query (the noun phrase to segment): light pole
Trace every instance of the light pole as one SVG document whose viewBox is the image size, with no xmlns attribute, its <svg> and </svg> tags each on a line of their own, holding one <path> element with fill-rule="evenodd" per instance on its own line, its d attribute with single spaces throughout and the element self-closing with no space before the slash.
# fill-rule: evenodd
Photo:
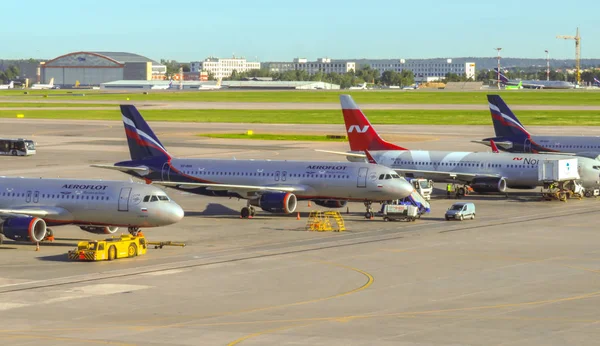
<svg viewBox="0 0 600 346">
<path fill-rule="evenodd" d="M 545 50 L 547 63 L 547 81 L 549 81 L 550 70 L 549 59 L 549 51 L 547 50 Z"/>
<path fill-rule="evenodd" d="M 500 88 L 500 52 L 502 48 L 495 48 L 497 51 L 497 86 L 499 90 Z"/>
</svg>

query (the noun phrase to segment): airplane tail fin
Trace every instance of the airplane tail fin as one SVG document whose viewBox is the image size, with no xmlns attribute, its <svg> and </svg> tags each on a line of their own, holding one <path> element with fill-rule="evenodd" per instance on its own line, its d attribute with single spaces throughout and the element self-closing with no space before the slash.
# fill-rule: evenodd
<svg viewBox="0 0 600 346">
<path fill-rule="evenodd" d="M 49 86 L 51 87 L 54 86 L 54 78 L 51 78 L 49 82 Z"/>
<path fill-rule="evenodd" d="M 136 108 L 134 105 L 121 105 L 120 107 L 122 115 L 122 118 L 132 160 L 142 160 L 152 158 L 161 158 L 168 160 L 172 157 L 165 148 Z"/>
<path fill-rule="evenodd" d="M 340 99 L 345 123 L 351 150 L 354 151 L 377 150 L 407 150 L 407 149 L 388 142 L 381 138 L 372 126 L 364 114 L 358 107 L 350 95 L 340 95 Z"/>
<path fill-rule="evenodd" d="M 10 81 L 9 85 L 8 86 L 9 90 L 10 89 L 14 88 L 14 81 Z"/>
<path fill-rule="evenodd" d="M 500 81 L 503 83 L 507 83 L 509 80 L 500 70 L 499 77 Z M 497 74 L 498 72 L 498 68 L 494 68 L 494 70 Z"/>
<path fill-rule="evenodd" d="M 217 87 L 221 87 L 222 83 L 222 78 L 220 77 L 217 81 L 216 85 Z"/>
<path fill-rule="evenodd" d="M 488 95 L 488 101 L 495 132 L 497 137 L 530 137 L 530 133 L 525 128 L 514 114 L 499 95 Z"/>
</svg>

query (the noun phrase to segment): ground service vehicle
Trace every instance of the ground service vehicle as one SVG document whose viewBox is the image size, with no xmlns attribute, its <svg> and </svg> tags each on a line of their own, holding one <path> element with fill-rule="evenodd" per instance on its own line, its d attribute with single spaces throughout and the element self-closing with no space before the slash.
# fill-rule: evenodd
<svg viewBox="0 0 600 346">
<path fill-rule="evenodd" d="M 422 178 L 406 178 L 413 186 L 416 191 L 427 201 L 431 200 L 431 195 L 433 191 L 433 181 L 431 180 L 426 179 Z"/>
<path fill-rule="evenodd" d="M 4 139 L 0 138 L 0 155 L 25 156 L 33 155 L 37 153 L 36 152 L 35 144 L 32 140 L 22 139 Z"/>
<path fill-rule="evenodd" d="M 85 260 L 89 261 L 108 260 L 113 260 L 118 258 L 133 257 L 145 254 L 147 250 L 147 243 L 146 238 L 138 232 L 138 236 L 134 236 L 129 234 L 118 237 L 113 237 L 102 240 L 80 241 L 76 250 L 72 250 L 68 252 L 68 258 L 72 260 Z"/>
<path fill-rule="evenodd" d="M 386 204 L 383 209 L 384 221 L 398 220 L 415 221 L 419 217 L 418 213 L 418 209 L 415 205 L 397 204 Z"/>
<path fill-rule="evenodd" d="M 452 219 L 456 219 L 461 221 L 467 218 L 474 219 L 476 213 L 474 204 L 470 202 L 458 202 L 460 203 L 455 203 L 446 211 L 445 215 L 445 219 L 448 221 Z"/>
</svg>

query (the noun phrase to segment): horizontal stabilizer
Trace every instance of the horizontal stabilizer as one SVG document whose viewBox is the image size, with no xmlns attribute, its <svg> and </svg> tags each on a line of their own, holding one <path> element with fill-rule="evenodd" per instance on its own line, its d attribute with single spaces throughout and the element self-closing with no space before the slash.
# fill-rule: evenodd
<svg viewBox="0 0 600 346">
<path fill-rule="evenodd" d="M 505 141 L 501 142 L 494 141 L 494 142 L 496 145 L 496 146 L 508 149 L 513 147 L 513 143 L 509 141 Z M 473 140 L 475 141 L 471 141 L 471 142 L 479 144 L 482 144 L 487 146 L 491 146 L 491 144 L 489 140 L 488 141 L 482 140 Z"/>
<path fill-rule="evenodd" d="M 115 170 L 123 172 L 133 171 L 140 172 L 149 172 L 149 170 L 147 167 L 143 166 L 130 167 L 124 166 L 105 165 L 97 164 L 92 164 L 91 167 L 108 169 Z"/>
<path fill-rule="evenodd" d="M 334 154 L 347 156 L 354 157 L 366 158 L 367 156 L 364 154 L 354 153 L 348 152 L 344 152 L 332 151 L 326 150 L 314 149 L 315 151 L 320 152 L 329 153 Z"/>
</svg>

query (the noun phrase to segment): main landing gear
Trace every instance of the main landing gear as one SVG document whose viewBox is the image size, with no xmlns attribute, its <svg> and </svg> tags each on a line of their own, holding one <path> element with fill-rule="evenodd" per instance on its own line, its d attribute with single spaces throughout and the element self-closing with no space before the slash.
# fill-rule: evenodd
<svg viewBox="0 0 600 346">
<path fill-rule="evenodd" d="M 245 219 L 254 217 L 256 212 L 254 207 L 252 206 L 246 206 L 241 209 L 240 218 L 241 218 Z"/>
<path fill-rule="evenodd" d="M 129 233 L 133 236 L 137 236 L 140 231 L 141 231 L 139 227 L 129 227 L 128 229 Z"/>
<path fill-rule="evenodd" d="M 366 208 L 365 218 L 367 219 L 371 219 L 374 215 L 374 213 L 372 207 L 372 202 L 370 201 L 366 202 L 364 202 L 364 204 Z"/>
</svg>

